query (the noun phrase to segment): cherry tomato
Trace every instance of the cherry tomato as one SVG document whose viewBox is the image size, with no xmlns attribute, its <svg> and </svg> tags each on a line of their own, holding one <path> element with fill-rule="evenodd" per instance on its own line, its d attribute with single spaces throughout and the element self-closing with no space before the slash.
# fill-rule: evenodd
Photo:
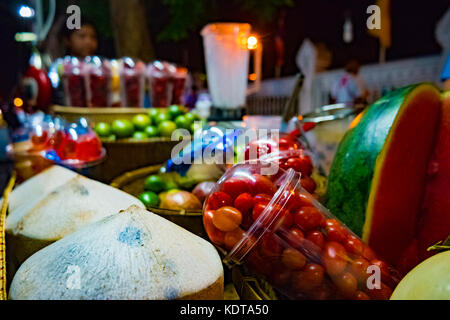
<svg viewBox="0 0 450 320">
<path fill-rule="evenodd" d="M 303 207 L 294 213 L 294 221 L 298 227 L 305 231 L 308 231 L 317 228 L 325 223 L 325 217 L 317 208 L 313 207 Z"/>
<path fill-rule="evenodd" d="M 246 258 L 246 261 L 251 269 L 253 271 L 257 274 L 265 276 L 268 276 L 272 274 L 272 264 L 270 263 L 259 254 L 257 250 L 251 250 L 248 254 Z"/>
<path fill-rule="evenodd" d="M 203 218 L 203 222 L 205 230 L 207 233 L 210 240 L 214 243 L 220 245 L 224 243 L 224 238 L 225 234 L 224 232 L 219 230 L 214 226 L 213 221 L 214 211 L 208 210 L 207 209 L 204 213 Z"/>
<path fill-rule="evenodd" d="M 236 230 L 226 232 L 224 236 L 224 244 L 227 250 L 231 250 L 245 235 L 245 232 L 239 227 L 235 229 Z"/>
<path fill-rule="evenodd" d="M 242 213 L 246 215 L 246 214 L 250 212 L 253 207 L 253 198 L 251 194 L 249 193 L 244 193 L 240 195 L 234 200 L 234 207 L 240 211 Z"/>
<path fill-rule="evenodd" d="M 280 138 L 278 141 L 278 146 L 279 150 L 288 150 L 293 144 L 291 140 L 287 138 Z"/>
<path fill-rule="evenodd" d="M 373 265 L 379 267 L 381 273 L 381 277 L 382 281 L 387 282 L 391 282 L 392 280 L 390 274 L 389 268 L 386 262 L 383 261 L 378 259 L 373 259 L 375 260 L 370 261 L 370 265 Z"/>
<path fill-rule="evenodd" d="M 369 276 L 367 272 L 367 268 L 369 267 L 369 261 L 362 257 L 361 257 L 354 259 L 350 264 L 350 271 L 356 278 L 361 284 L 365 284 L 365 282 Z"/>
<path fill-rule="evenodd" d="M 289 270 L 282 266 L 277 266 L 272 269 L 271 280 L 271 281 L 275 286 L 282 287 L 286 286 L 289 282 L 291 276 L 291 272 Z"/>
<path fill-rule="evenodd" d="M 260 193 L 262 194 L 256 194 L 253 199 L 254 203 L 256 204 L 258 203 L 267 204 L 271 201 L 272 197 L 272 196 L 266 194 Z"/>
<path fill-rule="evenodd" d="M 254 180 L 253 191 L 254 189 L 254 194 L 264 193 L 265 194 L 272 195 L 276 192 L 277 188 L 276 187 L 270 179 L 264 176 L 257 174 L 253 174 Z"/>
<path fill-rule="evenodd" d="M 281 206 L 275 205 L 277 206 L 273 209 L 278 211 L 278 213 L 274 212 L 274 214 L 278 214 L 277 218 L 273 223 L 271 227 L 271 230 L 275 231 L 281 228 L 285 230 L 289 229 L 292 226 L 293 222 L 293 218 L 289 211 L 285 209 L 284 210 Z"/>
<path fill-rule="evenodd" d="M 280 239 L 275 235 L 271 233 L 265 233 L 261 238 L 259 244 L 259 251 L 262 257 L 271 258 L 279 257 L 281 255 L 282 249 L 281 242 L 280 244 Z"/>
<path fill-rule="evenodd" d="M 340 243 L 334 242 L 327 242 L 323 250 L 323 254 L 322 259 L 327 273 L 333 276 L 342 273 L 345 269 L 347 265 L 347 261 L 348 257 L 345 249 Z"/>
<path fill-rule="evenodd" d="M 354 294 L 354 299 L 357 300 L 370 300 L 370 297 L 365 293 L 361 291 L 356 291 L 355 296 Z"/>
<path fill-rule="evenodd" d="M 333 277 L 333 281 L 340 292 L 346 297 L 351 297 L 355 294 L 357 287 L 357 281 L 355 277 L 350 273 L 346 272 L 344 273 Z"/>
<path fill-rule="evenodd" d="M 304 267 L 306 263 L 306 257 L 299 251 L 293 248 L 286 248 L 282 253 L 281 261 L 284 266 L 290 270 L 295 270 L 300 269 Z"/>
<path fill-rule="evenodd" d="M 316 188 L 316 184 L 314 180 L 311 177 L 307 176 L 302 176 L 301 181 L 301 186 L 310 193 L 313 194 Z"/>
<path fill-rule="evenodd" d="M 295 248 L 300 246 L 302 243 L 304 239 L 304 235 L 302 231 L 298 228 L 296 227 L 292 227 L 286 232 L 282 232 L 283 239 L 287 242 L 290 246 Z"/>
<path fill-rule="evenodd" d="M 313 166 L 310 157 L 305 155 L 300 155 L 302 156 L 290 158 L 286 161 L 286 165 L 296 171 L 301 173 L 303 177 L 307 177 L 311 175 L 312 173 Z"/>
<path fill-rule="evenodd" d="M 230 206 L 234 203 L 233 202 L 232 198 L 226 193 L 220 191 L 216 192 L 215 192 L 209 197 L 207 207 L 208 205 L 208 209 L 213 210 L 215 210 L 225 206 Z"/>
<path fill-rule="evenodd" d="M 218 209 L 214 212 L 213 219 L 213 223 L 215 227 L 222 231 L 231 231 L 237 228 L 240 224 L 242 220 L 242 215 L 240 211 L 233 207 L 226 206 Z"/>
<path fill-rule="evenodd" d="M 372 288 L 374 289 L 369 289 L 365 290 L 365 292 L 371 299 L 378 300 L 387 300 L 391 297 L 392 293 L 392 289 L 382 282 L 380 284 L 380 289 Z"/>
<path fill-rule="evenodd" d="M 332 241 L 341 243 L 342 244 L 346 244 L 348 232 L 341 226 L 337 226 L 333 227 L 326 227 L 326 237 L 328 241 Z"/>
<path fill-rule="evenodd" d="M 321 285 L 324 279 L 324 271 L 323 267 L 317 264 L 309 263 L 301 270 L 297 271 L 292 274 L 291 279 L 292 284 L 294 288 L 298 290 L 303 292 L 305 291 L 309 291 Z"/>
<path fill-rule="evenodd" d="M 325 282 L 319 286 L 313 289 L 310 294 L 311 298 L 315 299 L 316 300 L 325 300 L 329 299 L 332 294 L 334 290 L 334 288 L 333 288 Z"/>
<path fill-rule="evenodd" d="M 256 221 L 262 213 L 266 207 L 266 205 L 261 203 L 256 203 L 253 208 L 252 215 L 252 216 L 253 221 Z"/>
<path fill-rule="evenodd" d="M 314 230 L 307 233 L 306 239 L 310 241 L 316 245 L 321 249 L 323 248 L 325 243 L 325 239 L 321 231 Z"/>
<path fill-rule="evenodd" d="M 313 165 L 310 157 L 304 154 L 299 157 L 300 161 L 300 170 L 299 170 L 304 177 L 312 175 Z"/>
<path fill-rule="evenodd" d="M 363 257 L 370 261 L 376 259 L 376 255 L 372 249 L 369 246 L 365 245 L 364 246 L 363 251 L 362 253 Z"/>
<path fill-rule="evenodd" d="M 243 193 L 251 193 L 252 187 L 252 181 L 248 178 L 240 176 L 238 177 L 234 176 L 224 181 L 222 185 L 222 191 L 226 193 L 232 197 L 234 199 L 239 195 Z"/>
<path fill-rule="evenodd" d="M 361 255 L 363 250 L 363 246 L 364 246 L 361 240 L 355 236 L 351 235 L 349 235 L 345 244 L 346 251 L 352 254 L 359 255 Z"/>
<path fill-rule="evenodd" d="M 310 197 L 304 193 L 301 192 L 297 190 L 286 190 L 282 193 L 281 197 L 281 201 L 284 201 L 284 199 L 288 199 L 286 201 L 286 208 L 292 211 L 298 210 L 299 208 L 304 207 L 312 207 L 314 206 L 312 201 Z"/>
</svg>

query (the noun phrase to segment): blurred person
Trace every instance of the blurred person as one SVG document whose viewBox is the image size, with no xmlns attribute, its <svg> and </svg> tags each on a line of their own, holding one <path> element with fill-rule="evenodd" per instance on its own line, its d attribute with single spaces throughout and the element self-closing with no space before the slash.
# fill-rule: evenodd
<svg viewBox="0 0 450 320">
<path fill-rule="evenodd" d="M 98 43 L 97 32 L 92 22 L 85 20 L 81 24 L 81 29 L 76 29 L 70 30 L 64 25 L 62 26 L 63 36 L 63 41 L 66 47 L 66 55 L 75 56 L 79 58 L 84 58 L 95 54 L 98 48 Z"/>
<path fill-rule="evenodd" d="M 368 93 L 365 83 L 363 79 L 359 74 L 360 66 L 359 62 L 356 60 L 350 60 L 345 67 L 345 73 L 340 77 L 331 90 L 331 97 L 333 103 L 364 103 L 367 101 Z"/>
</svg>

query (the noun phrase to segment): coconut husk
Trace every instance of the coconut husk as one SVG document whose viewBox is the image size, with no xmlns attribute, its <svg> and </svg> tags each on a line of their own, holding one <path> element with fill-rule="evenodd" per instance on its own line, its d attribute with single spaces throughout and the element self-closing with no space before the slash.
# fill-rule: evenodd
<svg viewBox="0 0 450 320">
<path fill-rule="evenodd" d="M 157 215 L 136 206 L 132 206 L 126 210 L 84 227 L 39 251 L 26 260 L 17 272 L 11 284 L 9 295 L 11 299 L 137 299 L 222 299 L 224 286 L 221 260 L 215 248 L 208 242 L 165 219 Z"/>
</svg>

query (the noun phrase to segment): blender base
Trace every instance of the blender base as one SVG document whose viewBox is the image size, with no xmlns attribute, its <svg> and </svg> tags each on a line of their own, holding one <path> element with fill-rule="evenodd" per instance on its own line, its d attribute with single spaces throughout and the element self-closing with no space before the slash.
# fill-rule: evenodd
<svg viewBox="0 0 450 320">
<path fill-rule="evenodd" d="M 208 117 L 208 121 L 241 121 L 243 116 L 245 115 L 246 108 L 245 107 L 241 107 L 233 109 L 216 107 L 215 106 L 211 106 L 210 112 L 210 116 Z"/>
</svg>

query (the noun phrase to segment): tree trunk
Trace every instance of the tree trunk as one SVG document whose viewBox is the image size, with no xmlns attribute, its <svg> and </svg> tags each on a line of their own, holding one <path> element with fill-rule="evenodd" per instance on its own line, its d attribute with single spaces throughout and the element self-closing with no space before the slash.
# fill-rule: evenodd
<svg viewBox="0 0 450 320">
<path fill-rule="evenodd" d="M 140 59 L 146 62 L 152 61 L 155 57 L 153 45 L 147 23 L 145 5 L 141 0 L 110 0 L 111 17 L 115 35 L 115 43 L 117 52 L 120 57 L 127 56 Z"/>
</svg>

